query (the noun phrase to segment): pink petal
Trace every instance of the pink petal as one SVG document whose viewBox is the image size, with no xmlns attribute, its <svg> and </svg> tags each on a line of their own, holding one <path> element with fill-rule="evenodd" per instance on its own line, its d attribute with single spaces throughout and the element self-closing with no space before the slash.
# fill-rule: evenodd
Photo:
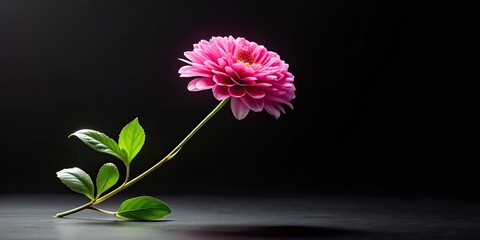
<svg viewBox="0 0 480 240">
<path fill-rule="evenodd" d="M 217 59 L 213 57 L 211 52 L 201 49 L 194 49 L 194 51 L 199 57 L 204 59 L 205 60 L 211 59 L 209 60 Z M 202 60 L 201 64 L 203 62 Z"/>
<path fill-rule="evenodd" d="M 292 83 L 288 82 L 284 84 L 283 83 L 283 87 L 288 88 L 294 88 L 294 85 Z"/>
<path fill-rule="evenodd" d="M 285 94 L 285 98 L 289 100 L 290 101 L 296 98 L 295 92 L 291 91 L 292 92 L 288 92 Z M 293 106 L 292 107 L 293 109 Z"/>
<path fill-rule="evenodd" d="M 225 71 L 229 74 L 227 75 L 230 76 L 231 80 L 238 85 L 243 86 L 251 86 L 255 85 L 255 81 L 248 77 L 244 78 L 245 79 L 240 78 L 239 74 L 234 71 L 230 66 L 226 66 L 228 67 L 225 67 Z M 212 71 L 215 73 L 218 71 Z M 221 73 L 224 74 L 226 73 Z M 255 79 L 256 81 L 256 78 Z"/>
<path fill-rule="evenodd" d="M 248 67 L 246 67 L 245 63 L 241 62 L 239 62 L 231 65 L 232 69 L 241 76 L 251 76 L 255 74 L 255 72 L 252 68 Z"/>
<path fill-rule="evenodd" d="M 223 100 L 229 97 L 230 97 L 230 95 L 228 91 L 227 87 L 216 85 L 215 85 L 212 90 L 214 97 L 218 100 Z"/>
<path fill-rule="evenodd" d="M 198 63 L 202 63 L 203 61 L 204 60 L 197 55 L 197 54 L 192 51 L 188 51 L 190 52 L 184 52 L 184 56 L 190 60 L 190 61 Z"/>
<path fill-rule="evenodd" d="M 289 96 L 287 95 L 288 96 L 279 97 L 271 95 L 268 95 L 266 98 L 271 101 L 276 102 L 282 103 L 288 106 L 292 109 L 293 109 L 293 105 L 290 103 L 288 98 L 285 98 Z"/>
<path fill-rule="evenodd" d="M 237 98 L 232 98 L 231 101 L 231 108 L 232 112 L 236 119 L 241 120 L 245 118 L 248 114 L 250 109 L 239 99 Z"/>
<path fill-rule="evenodd" d="M 215 84 L 211 78 L 196 78 L 189 82 L 187 88 L 190 91 L 200 91 L 212 88 Z"/>
<path fill-rule="evenodd" d="M 273 85 L 269 83 L 256 83 L 255 86 L 258 87 L 270 87 Z"/>
<path fill-rule="evenodd" d="M 263 64 L 268 56 L 267 54 L 267 50 L 262 46 L 258 47 L 260 48 L 255 49 L 252 53 L 255 57 L 257 62 Z"/>
<path fill-rule="evenodd" d="M 221 57 L 223 58 L 218 58 L 217 60 L 218 64 L 222 69 L 226 67 L 224 66 L 227 66 L 227 61 L 225 57 Z"/>
<path fill-rule="evenodd" d="M 269 82 L 276 80 L 276 76 L 269 74 L 272 72 L 270 71 L 265 71 L 264 69 L 264 72 L 261 72 L 254 75 L 257 79 L 264 81 Z"/>
<path fill-rule="evenodd" d="M 211 79 L 213 78 L 201 78 L 197 81 L 196 86 L 196 88 L 200 90 L 202 90 L 211 89 L 214 85 L 215 87 L 215 82 Z"/>
<path fill-rule="evenodd" d="M 213 74 L 209 71 L 201 69 L 196 67 L 190 66 L 184 66 L 179 69 L 180 77 L 211 77 Z"/>
<path fill-rule="evenodd" d="M 272 104 L 268 103 L 264 103 L 264 107 L 267 112 L 272 115 L 277 119 L 279 118 L 281 114 L 279 110 L 275 108 Z"/>
<path fill-rule="evenodd" d="M 258 99 L 260 99 L 266 96 L 265 91 L 264 92 L 261 88 L 253 87 L 247 87 L 246 90 L 248 94 L 249 95 L 253 98 Z"/>
<path fill-rule="evenodd" d="M 248 77 L 242 77 L 241 80 L 244 81 L 255 81 L 258 79 L 256 77 L 250 76 Z"/>
<path fill-rule="evenodd" d="M 226 53 L 228 50 L 228 41 L 224 40 L 226 39 L 221 38 L 218 38 L 214 39 L 214 41 L 215 43 L 222 52 L 223 54 L 221 55 L 226 55 Z"/>
<path fill-rule="evenodd" d="M 233 82 L 231 78 L 227 74 L 226 76 L 218 74 L 215 74 L 213 77 L 213 81 L 217 84 L 223 86 L 235 86 L 236 84 L 237 83 Z"/>
<path fill-rule="evenodd" d="M 247 95 L 241 98 L 241 99 L 246 106 L 255 112 L 259 112 L 263 109 L 264 105 L 264 100 L 262 99 L 256 99 L 252 98 Z"/>
<path fill-rule="evenodd" d="M 275 104 L 274 104 L 276 108 L 277 108 L 282 112 L 285 114 L 286 112 L 284 108 L 281 104 L 277 103 Z"/>
<path fill-rule="evenodd" d="M 210 48 L 209 49 L 209 53 L 213 55 L 211 56 L 216 58 L 215 59 L 222 56 L 223 54 L 224 56 L 224 51 L 216 45 L 214 45 Z"/>
<path fill-rule="evenodd" d="M 226 73 L 221 71 L 216 70 L 212 70 L 212 74 L 213 73 L 217 75 L 228 77 L 229 77 L 231 76 Z"/>
<path fill-rule="evenodd" d="M 229 92 L 231 96 L 238 98 L 245 96 L 246 92 L 245 88 L 238 86 L 231 86 L 233 87 L 228 87 L 228 92 Z"/>
<path fill-rule="evenodd" d="M 253 80 L 249 79 L 249 77 L 241 79 L 235 81 L 236 83 L 237 81 L 239 85 L 242 86 L 251 86 L 255 85 L 255 80 L 257 79 Z"/>
<path fill-rule="evenodd" d="M 210 60 L 206 60 L 203 64 L 210 69 L 220 69 L 219 65 L 216 63 Z"/>
<path fill-rule="evenodd" d="M 185 63 L 192 65 L 195 64 L 193 62 L 180 58 L 177 59 Z"/>
<path fill-rule="evenodd" d="M 273 75 L 267 75 L 266 78 L 268 80 L 276 80 L 277 78 L 277 76 Z"/>
<path fill-rule="evenodd" d="M 237 79 L 241 78 L 240 77 L 237 72 L 235 72 L 233 68 L 229 66 L 226 66 L 225 69 L 226 72 L 231 76 Z"/>
</svg>

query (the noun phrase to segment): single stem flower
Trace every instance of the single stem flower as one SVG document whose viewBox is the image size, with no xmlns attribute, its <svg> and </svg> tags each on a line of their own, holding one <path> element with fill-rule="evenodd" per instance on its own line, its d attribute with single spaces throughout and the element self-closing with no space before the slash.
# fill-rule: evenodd
<svg viewBox="0 0 480 240">
<path fill-rule="evenodd" d="M 289 65 L 282 61 L 277 53 L 269 51 L 263 46 L 254 42 L 250 42 L 243 38 L 235 38 L 231 37 L 213 37 L 208 41 L 203 40 L 193 45 L 194 50 L 183 53 L 188 60 L 179 59 L 189 65 L 179 68 L 180 77 L 194 77 L 187 86 L 188 90 L 193 91 L 212 90 L 214 97 L 221 102 L 168 154 L 161 160 L 143 173 L 130 180 L 130 163 L 141 148 L 145 140 L 145 133 L 136 119 L 130 123 L 122 130 L 118 144 L 112 139 L 102 133 L 92 130 L 80 130 L 72 134 L 78 137 L 86 144 L 97 151 L 115 156 L 124 162 L 126 167 L 126 174 L 124 182 L 115 189 L 101 196 L 106 190 L 114 185 L 118 179 L 119 174 L 115 164 L 107 163 L 101 168 L 97 177 L 97 195 L 95 196 L 93 183 L 89 175 L 78 168 L 65 169 L 56 173 L 61 181 L 73 190 L 89 197 L 91 201 L 79 207 L 57 214 L 56 217 L 63 217 L 85 209 L 90 209 L 124 219 L 137 220 L 154 220 L 169 214 L 171 210 L 165 203 L 152 197 L 142 196 L 126 200 L 116 213 L 94 207 L 142 179 L 173 158 L 192 137 L 224 106 L 230 101 L 230 105 L 233 115 L 240 120 L 245 118 L 250 110 L 257 112 L 264 110 L 276 118 L 280 118 L 281 112 L 286 113 L 283 104 L 293 109 L 291 102 L 295 97 L 294 77 L 288 70 Z M 145 213 L 146 209 L 150 212 Z"/>
</svg>

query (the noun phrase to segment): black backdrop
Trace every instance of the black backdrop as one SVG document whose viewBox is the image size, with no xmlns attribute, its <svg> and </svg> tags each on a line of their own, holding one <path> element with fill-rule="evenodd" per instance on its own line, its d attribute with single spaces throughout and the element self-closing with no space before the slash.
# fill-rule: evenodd
<svg viewBox="0 0 480 240">
<path fill-rule="evenodd" d="M 108 3 L 93 1 L 0 1 L 0 133 L 2 192 L 69 192 L 55 177 L 55 171 L 77 165 L 95 177 L 97 169 L 106 161 L 121 164 L 112 157 L 94 152 L 74 138 L 67 139 L 68 134 L 82 128 L 96 129 L 116 138 L 122 126 L 138 116 L 148 136 L 143 149 L 132 164 L 132 175 L 139 174 L 169 152 L 217 103 L 209 91 L 194 93 L 186 91 L 187 79 L 179 78 L 177 71 L 183 64 L 178 59 L 198 41 L 213 36 L 242 36 L 280 54 L 296 78 L 297 98 L 292 102 L 295 108 L 277 120 L 266 113 L 252 113 L 242 121 L 235 120 L 229 108 L 225 108 L 206 125 L 184 148 L 176 158 L 127 191 L 133 192 L 263 193 L 348 193 L 437 194 L 453 196 L 475 196 L 480 192 L 478 170 L 474 167 L 473 114 L 478 108 L 473 105 L 473 92 L 467 72 L 473 65 L 469 63 L 468 8 L 457 4 L 373 1 L 266 1 L 244 2 L 218 1 L 112 1 Z"/>
</svg>

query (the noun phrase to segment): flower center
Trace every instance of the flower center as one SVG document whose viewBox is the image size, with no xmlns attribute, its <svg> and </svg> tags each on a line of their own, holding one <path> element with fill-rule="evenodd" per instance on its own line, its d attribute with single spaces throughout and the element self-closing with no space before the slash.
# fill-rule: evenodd
<svg viewBox="0 0 480 240">
<path fill-rule="evenodd" d="M 255 63 L 254 59 L 250 52 L 247 50 L 242 49 L 237 56 L 237 64 L 238 62 L 242 62 L 244 63 L 248 66 L 249 66 L 254 63 Z"/>
</svg>

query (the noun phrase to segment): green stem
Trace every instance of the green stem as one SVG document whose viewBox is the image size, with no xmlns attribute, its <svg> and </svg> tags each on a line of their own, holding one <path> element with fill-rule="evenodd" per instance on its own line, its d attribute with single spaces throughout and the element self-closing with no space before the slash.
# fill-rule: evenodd
<svg viewBox="0 0 480 240">
<path fill-rule="evenodd" d="M 88 208 L 102 213 L 111 215 L 115 215 L 115 212 L 113 212 L 101 209 L 96 207 L 91 206 Z"/>
<path fill-rule="evenodd" d="M 205 117 L 189 134 L 166 156 L 170 156 L 174 154 L 180 150 L 203 126 L 206 122 L 207 122 L 228 102 L 230 98 L 228 98 L 226 99 L 221 101 L 214 110 Z"/>
<path fill-rule="evenodd" d="M 126 169 L 125 180 L 123 184 L 124 185 L 128 182 L 130 174 L 130 166 L 128 165 L 126 165 Z"/>
<path fill-rule="evenodd" d="M 114 190 L 95 200 L 87 204 L 81 206 L 77 208 L 60 213 L 55 216 L 62 217 L 71 214 L 98 204 L 108 199 L 116 194 L 121 191 L 137 182 L 145 177 L 154 171 L 159 167 L 174 157 L 187 142 L 223 107 L 229 100 L 229 98 L 221 101 L 196 127 L 165 157 L 153 166 L 138 176 L 131 180 L 123 184 Z M 127 167 L 127 175 L 129 171 Z"/>
<path fill-rule="evenodd" d="M 73 209 L 60 213 L 56 214 L 55 217 L 60 218 L 77 212 L 90 207 L 93 205 L 93 201 L 88 203 Z"/>
<path fill-rule="evenodd" d="M 95 200 L 94 205 L 98 204 L 104 201 L 113 196 L 119 192 L 130 186 L 141 179 L 155 170 L 169 160 L 169 155 L 165 157 L 156 164 L 146 171 L 140 175 L 130 181 L 123 184 L 117 188 L 108 193 L 101 197 Z"/>
</svg>

